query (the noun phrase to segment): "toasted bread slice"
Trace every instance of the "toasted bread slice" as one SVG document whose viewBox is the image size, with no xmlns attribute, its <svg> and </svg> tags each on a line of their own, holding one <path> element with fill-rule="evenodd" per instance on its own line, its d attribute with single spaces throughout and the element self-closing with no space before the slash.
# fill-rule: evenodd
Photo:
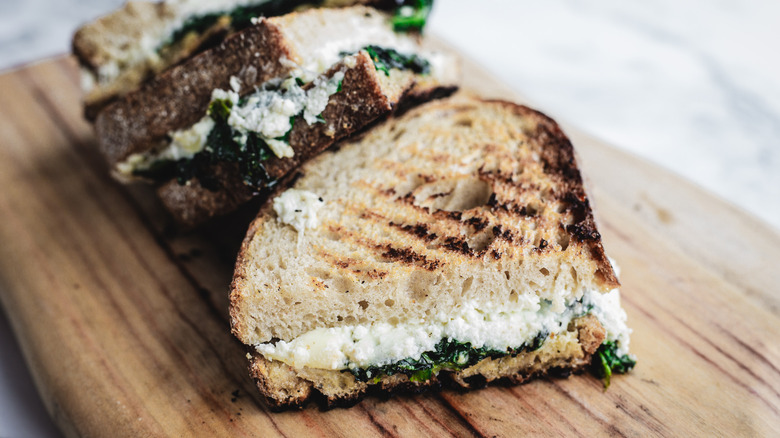
<svg viewBox="0 0 780 438">
<path fill-rule="evenodd" d="M 416 75 L 395 72 L 389 76 L 377 71 L 367 54 L 359 53 L 355 67 L 346 71 L 342 91 L 331 96 L 327 106 L 321 115 L 322 123 L 311 125 L 296 120 L 290 135 L 289 143 L 294 152 L 293 157 L 281 158 L 272 155 L 263 165 L 271 181 L 279 180 L 294 170 L 301 164 L 341 139 L 369 125 L 376 120 L 395 111 L 403 110 L 418 103 L 447 96 L 456 90 L 454 82 L 441 83 Z M 157 193 L 164 206 L 177 223 L 187 228 L 195 227 L 214 217 L 230 213 L 259 194 L 265 194 L 261 187 L 249 186 L 241 180 L 236 164 L 217 166 L 214 173 L 221 182 L 221 188 L 217 190 L 204 188 L 196 177 L 184 184 L 172 179 L 158 186 Z M 451 69 L 457 69 L 457 65 L 452 64 Z"/>
<path fill-rule="evenodd" d="M 72 42 L 72 50 L 81 66 L 84 94 L 85 116 L 93 121 L 100 109 L 112 101 L 138 88 L 143 82 L 200 51 L 217 44 L 227 36 L 246 27 L 251 16 L 277 16 L 313 5 L 312 1 L 298 0 L 281 2 L 274 0 L 214 0 L 207 2 L 196 0 L 171 0 L 159 2 L 130 0 L 118 10 L 84 25 L 75 32 Z M 329 0 L 315 3 L 319 7 L 338 7 L 359 4 L 376 4 L 384 7 L 387 2 L 367 0 Z"/>
<path fill-rule="evenodd" d="M 280 187 L 251 225 L 240 252 L 231 289 L 232 332 L 250 348 L 252 374 L 272 407 L 299 406 L 313 395 L 322 394 L 329 405 L 356 402 L 369 390 L 417 389 L 450 380 L 461 386 L 501 379 L 518 382 L 559 369 L 581 369 L 604 340 L 619 344 L 620 354 L 627 354 L 628 332 L 618 296 L 619 281 L 603 249 L 571 143 L 553 121 L 537 111 L 510 103 L 459 97 L 425 104 L 366 133 L 362 138 L 317 156 L 299 169 L 300 177 L 290 186 Z"/>
<path fill-rule="evenodd" d="M 313 88 L 314 83 L 343 75 L 338 91 L 328 97 L 327 104 L 316 122 L 298 115 L 286 136 L 293 155 L 276 153 L 262 164 L 267 177 L 264 183 L 249 182 L 247 187 L 240 187 L 241 178 L 230 172 L 236 165 L 215 166 L 214 174 L 222 174 L 220 183 L 207 186 L 197 176 L 158 181 L 161 199 L 177 221 L 185 225 L 196 225 L 213 216 L 231 211 L 261 190 L 264 184 L 280 178 L 301 163 L 339 139 L 390 113 L 392 109 L 450 93 L 454 90 L 458 75 L 457 64 L 453 56 L 422 50 L 416 36 L 395 33 L 388 15 L 368 7 L 356 6 L 342 9 L 315 9 L 262 20 L 255 25 L 226 39 L 222 45 L 199 55 L 157 77 L 143 87 L 108 106 L 98 117 L 95 124 L 100 148 L 116 174 L 125 178 L 135 176 L 140 167 L 149 169 L 160 156 L 167 154 L 174 133 L 193 128 L 203 120 L 215 91 L 235 88 L 245 97 L 269 87 L 277 87 L 285 78 L 306 76 L 304 89 Z M 424 56 L 427 70 L 417 71 L 396 66 L 387 68 L 362 48 L 379 46 L 396 47 L 403 51 Z"/>
</svg>

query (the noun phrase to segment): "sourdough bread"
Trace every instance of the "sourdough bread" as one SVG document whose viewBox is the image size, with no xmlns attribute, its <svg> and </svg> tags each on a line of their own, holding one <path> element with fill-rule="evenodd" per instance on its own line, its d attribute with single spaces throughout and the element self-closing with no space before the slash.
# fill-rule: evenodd
<svg viewBox="0 0 780 438">
<path fill-rule="evenodd" d="M 530 337 L 503 347 L 526 346 L 533 335 L 543 340 L 541 347 L 514 351 L 513 356 L 490 358 L 451 373 L 446 367 L 431 379 L 414 382 L 414 387 L 435 385 L 441 378 L 468 387 L 468 378 L 487 381 L 505 378 L 516 382 L 556 368 L 579 369 L 605 339 L 628 341 L 626 329 L 591 315 L 605 315 L 586 303 L 600 302 L 599 295 L 617 293 L 618 279 L 603 249 L 571 143 L 553 120 L 531 109 L 510 103 L 461 96 L 420 106 L 369 131 L 358 140 L 341 144 L 338 150 L 324 152 L 301 167 L 292 189 L 323 199 L 317 210 L 315 227 L 291 226 L 275 206 L 289 188 L 280 186 L 252 224 L 240 252 L 231 289 L 232 332 L 251 349 L 252 372 L 261 391 L 275 407 L 298 405 L 314 394 L 322 394 L 329 404 L 356 401 L 371 387 L 409 387 L 410 376 L 384 375 L 375 381 L 361 381 L 349 371 L 370 364 L 358 346 L 372 329 L 415 334 L 422 330 L 429 349 L 438 336 L 469 342 L 476 347 L 502 348 L 491 331 L 504 316 L 519 324 L 517 332 L 504 335 L 517 340 L 524 329 Z M 561 320 L 543 329 L 525 327 L 519 315 Z M 344 334 L 353 337 L 355 345 L 323 348 L 315 342 L 334 344 Z M 389 353 L 381 358 L 387 364 L 421 348 L 414 344 L 402 353 Z M 388 342 L 389 352 L 406 341 Z M 378 351 L 384 341 L 377 336 L 373 349 Z M 620 314 L 619 302 L 611 311 Z"/>
<path fill-rule="evenodd" d="M 286 5 L 274 0 L 212 0 L 205 2 L 198 0 L 171 0 L 159 2 L 130 0 L 118 10 L 84 25 L 75 32 L 72 42 L 72 51 L 80 64 L 84 94 L 85 116 L 93 121 L 100 109 L 112 101 L 138 88 L 143 82 L 195 54 L 217 44 L 228 35 L 242 28 L 245 23 L 233 23 L 229 14 L 237 8 L 268 7 L 265 15 L 271 14 L 276 15 L 307 7 L 312 2 L 298 1 L 288 1 Z M 328 0 L 317 4 L 318 7 L 341 7 L 364 3 L 390 7 L 387 3 L 365 0 Z M 194 26 L 192 31 L 182 34 L 181 30 L 189 23 L 199 22 L 206 23 L 207 16 L 213 16 L 208 25 Z M 177 38 L 172 37 L 177 33 L 181 35 Z"/>
<path fill-rule="evenodd" d="M 294 152 L 293 156 L 273 156 L 264 163 L 270 181 L 277 180 L 333 143 L 396 109 L 402 110 L 429 99 L 447 95 L 453 91 L 458 77 L 458 65 L 451 55 L 424 51 L 419 45 L 417 37 L 394 32 L 386 14 L 370 8 L 356 6 L 342 9 L 317 9 L 261 20 L 257 24 L 228 38 L 221 46 L 203 53 L 157 77 L 139 90 L 128 95 L 106 108 L 97 119 L 96 128 L 99 145 L 116 173 L 125 178 L 132 176 L 134 167 L 128 164 L 165 149 L 172 132 L 190 127 L 203 119 L 215 89 L 239 88 L 243 95 L 293 74 L 305 73 L 309 82 L 314 74 L 322 72 L 322 78 L 344 73 L 340 91 L 330 96 L 319 123 L 307 123 L 298 117 L 289 136 L 289 145 Z M 219 189 L 205 188 L 198 179 L 162 182 L 158 189 L 161 199 L 176 221 L 186 226 L 196 226 L 211 217 L 229 212 L 262 190 L 262 185 L 243 189 L 235 184 L 236 176 L 227 174 L 224 167 L 214 171 L 226 175 Z M 392 47 L 407 53 L 421 52 L 430 57 L 430 70 L 424 73 L 396 68 L 378 72 L 375 62 L 363 48 L 368 45 Z M 229 189 L 233 193 L 205 193 Z M 345 53 L 357 53 L 344 59 Z"/>
</svg>

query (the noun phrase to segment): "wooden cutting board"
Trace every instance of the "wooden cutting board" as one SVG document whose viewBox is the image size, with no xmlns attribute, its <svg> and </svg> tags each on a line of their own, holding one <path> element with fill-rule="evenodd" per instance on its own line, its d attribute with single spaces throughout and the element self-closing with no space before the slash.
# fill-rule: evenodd
<svg viewBox="0 0 780 438">
<path fill-rule="evenodd" d="M 772 436 L 780 429 L 780 235 L 760 222 L 680 178 L 565 126 L 582 158 L 590 182 L 607 251 L 622 266 L 623 302 L 634 330 L 631 346 L 640 363 L 630 375 L 616 377 L 605 393 L 600 381 L 586 375 L 509 387 L 493 387 L 465 394 L 450 391 L 382 400 L 371 397 L 355 407 L 322 412 L 313 405 L 296 412 L 269 413 L 247 375 L 243 347 L 228 333 L 227 294 L 235 253 L 251 213 L 219 222 L 195 233 L 176 232 L 148 188 L 122 186 L 109 178 L 90 128 L 81 118 L 76 63 L 65 57 L 0 75 L 0 288 L 3 305 L 49 412 L 68 436 L 313 436 L 446 435 L 469 436 L 567 435 Z M 490 97 L 521 98 L 469 63 L 465 67 L 466 86 Z"/>
</svg>

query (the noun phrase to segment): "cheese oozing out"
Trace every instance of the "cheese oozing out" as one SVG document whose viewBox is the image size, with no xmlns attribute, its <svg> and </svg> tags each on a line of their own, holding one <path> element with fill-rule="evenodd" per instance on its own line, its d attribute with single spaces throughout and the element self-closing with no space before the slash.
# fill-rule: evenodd
<svg viewBox="0 0 780 438">
<path fill-rule="evenodd" d="M 568 325 L 574 318 L 589 313 L 594 314 L 605 328 L 608 340 L 617 342 L 619 354 L 627 354 L 630 330 L 626 325 L 626 314 L 620 306 L 619 290 L 615 289 L 605 294 L 585 289 L 579 298 L 572 300 L 562 312 L 556 312 L 551 303 L 535 295 L 522 297 L 516 302 L 488 303 L 465 302 L 453 310 L 442 312 L 426 321 L 407 321 L 396 324 L 378 323 L 367 325 L 347 325 L 336 327 L 314 329 L 288 342 L 284 341 L 254 345 L 255 350 L 269 359 L 283 362 L 295 367 L 306 367 L 331 370 L 339 370 L 388 365 L 407 358 L 419 359 L 422 353 L 435 350 L 435 345 L 444 338 L 471 343 L 474 348 L 486 347 L 503 351 L 528 344 L 541 333 L 557 334 L 566 331 Z"/>
</svg>

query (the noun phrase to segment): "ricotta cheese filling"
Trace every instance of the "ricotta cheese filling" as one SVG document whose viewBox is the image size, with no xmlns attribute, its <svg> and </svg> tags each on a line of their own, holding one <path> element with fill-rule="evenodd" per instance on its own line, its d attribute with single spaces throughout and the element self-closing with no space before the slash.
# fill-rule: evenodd
<svg viewBox="0 0 780 438">
<path fill-rule="evenodd" d="M 433 351 L 437 343 L 444 339 L 470 342 L 475 349 L 484 347 L 503 351 L 529 344 L 540 334 L 554 334 L 563 332 L 574 318 L 590 313 L 594 314 L 605 328 L 608 340 L 617 342 L 621 355 L 628 352 L 630 330 L 626 325 L 626 314 L 620 306 L 619 290 L 615 289 L 605 294 L 585 289 L 581 299 L 572 301 L 562 312 L 555 312 L 551 303 L 536 296 L 521 297 L 516 303 L 486 303 L 466 302 L 452 311 L 442 312 L 426 321 L 408 321 L 397 324 L 379 323 L 368 325 L 350 325 L 312 330 L 288 342 L 284 341 L 254 345 L 255 350 L 269 359 L 280 361 L 295 367 L 306 367 L 331 370 L 339 370 L 388 365 L 407 358 L 419 359 L 424 352 Z"/>
<path fill-rule="evenodd" d="M 277 215 L 279 221 L 291 226 L 298 232 L 298 240 L 300 244 L 305 229 L 312 229 L 319 225 L 318 211 L 324 206 L 324 202 L 321 197 L 310 191 L 294 189 L 288 189 L 273 200 L 273 208 Z"/>
<path fill-rule="evenodd" d="M 292 128 L 294 118 L 300 115 L 310 125 L 324 121 L 320 116 L 327 106 L 331 96 L 339 91 L 347 69 L 356 67 L 356 55 L 343 55 L 347 53 L 355 53 L 364 47 L 368 38 L 363 37 L 355 39 L 346 38 L 319 54 L 314 61 L 301 65 L 286 59 L 279 60 L 293 69 L 287 77 L 273 79 L 258 87 L 255 92 L 241 99 L 239 95 L 241 85 L 236 77 L 230 77 L 231 90 L 215 89 L 212 93 L 211 102 L 221 100 L 229 102 L 231 108 L 227 123 L 238 135 L 233 139 L 243 147 L 246 143 L 250 133 L 254 133 L 267 144 L 272 153 L 279 158 L 293 157 L 294 152 L 286 136 Z M 207 115 L 190 128 L 168 132 L 169 142 L 156 150 L 131 155 L 115 167 L 119 176 L 129 180 L 135 171 L 148 169 L 155 163 L 162 160 L 174 161 L 184 158 L 191 158 L 206 148 L 208 136 L 216 123 L 211 116 Z M 431 76 L 445 78 L 455 69 L 442 61 L 444 55 L 433 52 L 419 52 L 408 37 L 401 37 L 386 29 L 390 34 L 382 38 L 375 36 L 378 40 L 387 42 L 390 48 L 408 53 L 421 53 L 417 56 L 432 60 Z M 339 63 L 343 65 L 342 69 L 329 77 L 321 73 Z M 304 90 L 302 84 L 312 83 L 311 87 Z"/>
<path fill-rule="evenodd" d="M 319 76 L 314 79 L 312 87 L 305 91 L 299 84 L 297 76 L 290 76 L 278 85 L 279 81 L 271 81 L 241 101 L 239 97 L 240 85 L 237 78 L 231 77 L 231 90 L 214 89 L 211 101 L 222 100 L 229 102 L 232 108 L 227 123 L 238 135 L 233 139 L 244 147 L 250 133 L 254 133 L 267 144 L 270 150 L 279 158 L 292 157 L 294 152 L 287 139 L 283 138 L 292 128 L 293 119 L 300 114 L 309 125 L 322 122 L 320 115 L 326 108 L 330 97 L 339 90 L 346 67 L 329 77 Z M 206 147 L 209 135 L 216 123 L 211 116 L 207 115 L 188 129 L 168 132 L 170 142 L 161 149 L 153 152 L 134 154 L 116 166 L 119 175 L 130 178 L 136 170 L 149 168 L 153 163 L 163 160 L 175 161 L 185 158 L 192 158 Z"/>
</svg>

